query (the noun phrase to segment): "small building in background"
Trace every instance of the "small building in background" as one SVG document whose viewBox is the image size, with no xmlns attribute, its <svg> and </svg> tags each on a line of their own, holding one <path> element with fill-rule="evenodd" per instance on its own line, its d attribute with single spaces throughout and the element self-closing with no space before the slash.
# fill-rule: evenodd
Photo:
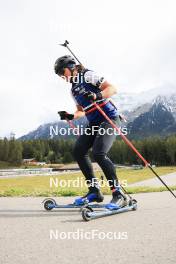
<svg viewBox="0 0 176 264">
<path fill-rule="evenodd" d="M 34 158 L 30 158 L 28 159 L 23 159 L 23 164 L 28 165 L 37 165 L 37 160 Z"/>
<path fill-rule="evenodd" d="M 45 162 L 40 162 L 38 161 L 34 158 L 30 158 L 28 159 L 23 159 L 23 164 L 26 165 L 34 165 L 35 166 L 36 165 L 43 166 L 47 163 Z"/>
</svg>

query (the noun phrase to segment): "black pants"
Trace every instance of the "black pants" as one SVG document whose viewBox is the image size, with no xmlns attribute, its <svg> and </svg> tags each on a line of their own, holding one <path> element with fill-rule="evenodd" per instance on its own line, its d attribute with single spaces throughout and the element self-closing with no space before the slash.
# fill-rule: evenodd
<svg viewBox="0 0 176 264">
<path fill-rule="evenodd" d="M 93 134 L 89 135 L 84 134 L 79 137 L 74 147 L 73 154 L 78 164 L 88 183 L 92 184 L 91 183 L 96 181 L 96 178 L 94 174 L 92 165 L 89 157 L 88 156 L 88 151 L 91 147 L 92 149 L 94 159 L 99 165 L 103 171 L 109 183 L 110 188 L 114 190 L 114 187 L 118 185 L 118 181 L 115 168 L 112 162 L 107 156 L 107 154 L 111 147 L 115 138 L 115 134 L 111 135 L 107 134 L 107 129 L 111 128 L 111 134 L 112 132 L 112 126 L 107 122 L 109 121 L 104 121 L 98 124 L 89 124 L 88 128 L 92 128 L 93 126 L 97 126 L 97 132 Z M 118 117 L 116 120 L 111 120 L 119 126 L 120 122 Z M 106 133 L 102 134 L 102 127 Z"/>
</svg>

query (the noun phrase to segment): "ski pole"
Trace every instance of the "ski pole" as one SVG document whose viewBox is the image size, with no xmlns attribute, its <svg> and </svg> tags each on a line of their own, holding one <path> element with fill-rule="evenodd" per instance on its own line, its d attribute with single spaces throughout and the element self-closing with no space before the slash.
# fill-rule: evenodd
<svg viewBox="0 0 176 264">
<path fill-rule="evenodd" d="M 146 160 L 139 152 L 134 146 L 128 139 L 121 131 L 121 130 L 118 126 L 113 123 L 113 122 L 105 113 L 97 104 L 98 103 L 92 102 L 93 104 L 97 109 L 111 125 L 120 135 L 125 142 L 137 155 L 144 163 L 146 167 L 148 167 L 162 183 L 175 198 L 176 198 L 176 195 L 174 193 L 169 187 L 161 178 L 155 171 L 152 167 L 150 163 L 146 161 Z"/>
<path fill-rule="evenodd" d="M 78 61 L 79 65 L 80 63 L 83 68 L 85 67 L 83 65 L 78 58 L 73 52 L 68 45 L 69 43 L 69 41 L 68 40 L 64 40 L 66 41 L 62 44 L 58 44 L 61 46 L 66 47 L 69 51 L 74 57 L 74 58 Z M 70 127 L 72 127 L 74 130 L 75 127 L 72 121 L 71 121 L 67 119 L 67 121 Z M 127 192 L 125 188 L 121 185 L 120 185 L 123 190 L 127 195 L 131 200 L 132 198 Z M 102 175 L 101 178 L 103 177 Z"/>
</svg>

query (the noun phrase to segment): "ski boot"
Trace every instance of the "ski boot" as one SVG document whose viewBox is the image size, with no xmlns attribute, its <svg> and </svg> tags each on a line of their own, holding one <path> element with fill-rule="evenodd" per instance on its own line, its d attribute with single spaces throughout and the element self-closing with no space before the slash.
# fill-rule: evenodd
<svg viewBox="0 0 176 264">
<path fill-rule="evenodd" d="M 109 204 L 106 205 L 106 208 L 112 210 L 116 210 L 124 207 L 128 205 L 127 198 L 126 196 L 120 187 L 118 187 L 112 191 L 112 198 Z"/>
<path fill-rule="evenodd" d="M 76 199 L 74 203 L 76 205 L 83 205 L 88 204 L 94 202 L 100 203 L 101 202 L 104 200 L 103 194 L 101 193 L 100 189 L 99 189 L 95 187 L 89 187 L 89 189 L 88 193 L 84 196 Z"/>
</svg>

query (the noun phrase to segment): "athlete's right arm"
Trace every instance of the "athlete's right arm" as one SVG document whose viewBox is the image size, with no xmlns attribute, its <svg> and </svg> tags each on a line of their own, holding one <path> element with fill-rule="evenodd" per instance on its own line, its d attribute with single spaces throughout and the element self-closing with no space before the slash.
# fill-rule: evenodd
<svg viewBox="0 0 176 264">
<path fill-rule="evenodd" d="M 85 113 L 82 107 L 83 106 L 77 105 L 76 108 L 77 106 L 77 111 L 75 111 L 74 115 L 74 119 L 78 119 L 86 115 L 85 114 Z"/>
</svg>

